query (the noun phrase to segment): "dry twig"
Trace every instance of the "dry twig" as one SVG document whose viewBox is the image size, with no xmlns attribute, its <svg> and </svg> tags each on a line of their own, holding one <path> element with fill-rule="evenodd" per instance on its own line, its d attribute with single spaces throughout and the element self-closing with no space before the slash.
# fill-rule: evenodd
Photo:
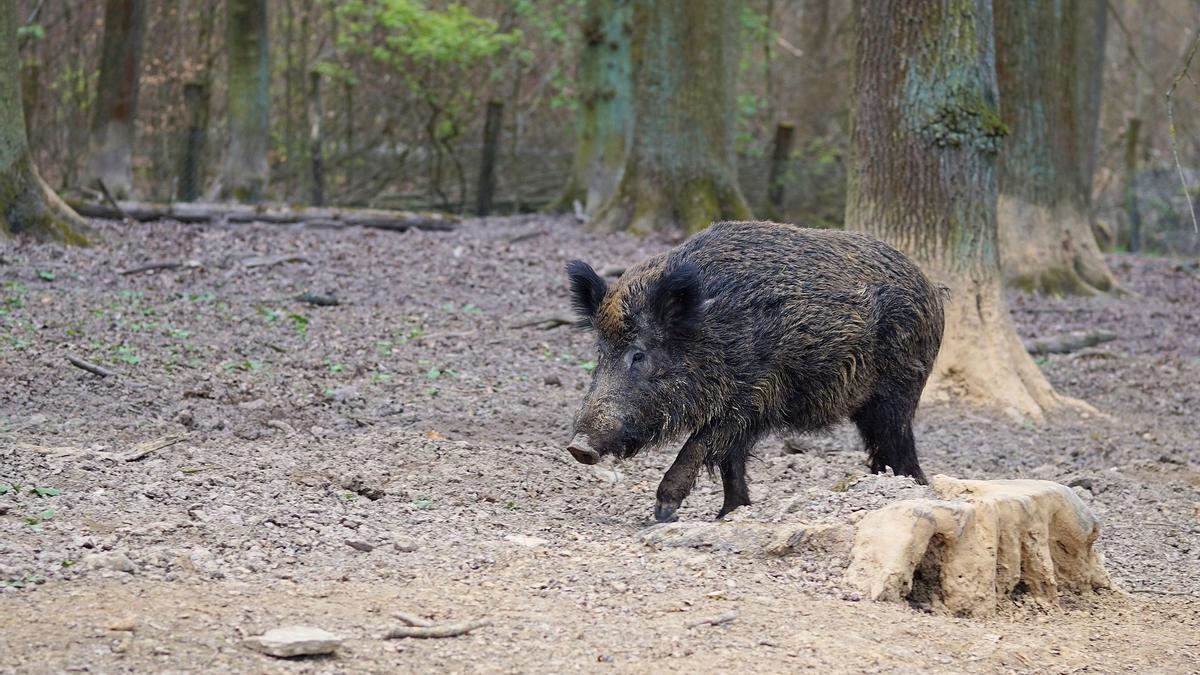
<svg viewBox="0 0 1200 675">
<path fill-rule="evenodd" d="M 737 619 L 738 613 L 734 610 L 730 610 L 721 614 L 696 621 L 687 624 L 688 629 L 706 625 L 715 626 L 731 622 Z"/>
<path fill-rule="evenodd" d="M 67 361 L 73 365 L 79 368 L 94 374 L 100 377 L 115 377 L 117 373 L 82 359 L 73 355 L 67 355 Z"/>
<path fill-rule="evenodd" d="M 1200 43 L 1200 30 L 1197 30 L 1183 64 L 1165 95 L 1168 120 L 1169 140 L 1176 167 L 1179 174 L 1184 195 L 1187 201 L 1195 232 L 1200 234 L 1200 225 L 1197 220 L 1195 209 L 1178 153 L 1177 135 L 1173 111 L 1173 103 L 1172 96 L 1179 83 L 1187 74 Z"/>
<path fill-rule="evenodd" d="M 548 316 L 526 321 L 509 327 L 513 329 L 519 329 L 537 326 L 544 330 L 548 330 L 565 325 L 571 325 L 576 322 L 572 319 L 559 316 Z"/>
<path fill-rule="evenodd" d="M 411 625 L 392 628 L 384 635 L 384 639 L 411 638 L 442 638 L 453 637 L 466 634 L 479 628 L 490 625 L 492 621 L 485 619 L 438 625 L 413 626 Z"/>
<path fill-rule="evenodd" d="M 184 441 L 189 437 L 186 433 L 179 435 L 171 435 L 137 444 L 126 453 L 120 456 L 121 460 L 129 462 L 139 460 L 156 451 Z"/>
</svg>

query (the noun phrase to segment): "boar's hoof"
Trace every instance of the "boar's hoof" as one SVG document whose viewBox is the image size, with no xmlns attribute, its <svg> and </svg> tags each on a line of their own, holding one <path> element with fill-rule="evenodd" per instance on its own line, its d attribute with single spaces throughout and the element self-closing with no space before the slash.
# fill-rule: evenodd
<svg viewBox="0 0 1200 675">
<path fill-rule="evenodd" d="M 723 505 L 716 516 L 715 520 L 720 520 L 735 510 L 740 506 L 745 505 L 749 505 L 748 502 L 744 504 L 739 502 L 740 503 L 727 504 Z"/>
<path fill-rule="evenodd" d="M 568 445 L 567 449 L 576 460 L 581 463 L 587 465 L 594 465 L 599 462 L 600 456 L 598 452 L 592 448 L 584 436 L 576 434 Z"/>
<path fill-rule="evenodd" d="M 655 518 L 658 523 L 674 522 L 678 520 L 676 512 L 680 505 L 679 501 L 668 501 L 660 500 L 656 502 L 655 513 Z"/>
</svg>

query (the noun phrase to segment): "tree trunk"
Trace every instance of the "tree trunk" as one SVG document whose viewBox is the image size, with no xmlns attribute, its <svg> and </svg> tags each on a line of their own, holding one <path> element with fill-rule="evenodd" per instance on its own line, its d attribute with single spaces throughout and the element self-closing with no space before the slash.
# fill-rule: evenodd
<svg viewBox="0 0 1200 675">
<path fill-rule="evenodd" d="M 1132 253 L 1138 253 L 1141 248 L 1141 218 L 1138 194 L 1138 160 L 1139 134 L 1142 120 L 1135 116 L 1129 119 L 1126 134 L 1126 140 L 1124 158 L 1124 205 L 1128 220 L 1129 231 L 1128 250 Z"/>
<path fill-rule="evenodd" d="M 620 180 L 633 127 L 632 68 L 630 57 L 633 0 L 589 0 L 580 26 L 583 43 L 575 76 L 579 106 L 576 122 L 575 152 L 571 175 L 563 192 L 548 210 L 553 211 L 572 211 L 574 201 L 580 201 L 586 213 L 593 213 L 614 191 Z"/>
<path fill-rule="evenodd" d="M 81 177 L 82 184 L 91 188 L 100 180 L 118 199 L 132 195 L 132 156 L 138 98 L 143 38 L 146 18 L 146 0 L 106 0 L 104 29 L 98 82 L 91 126 L 88 154 Z"/>
<path fill-rule="evenodd" d="M 204 158 L 207 140 L 209 101 L 209 90 L 206 82 L 189 82 L 184 85 L 183 90 L 184 106 L 188 120 L 185 132 L 182 152 L 180 154 L 180 164 L 176 194 L 178 199 L 185 202 L 197 200 L 201 194 L 204 177 Z"/>
<path fill-rule="evenodd" d="M 40 177 L 32 161 L 27 141 L 21 92 L 20 63 L 17 39 L 18 20 L 16 2 L 0 1 L 0 237 L 26 233 L 41 238 L 58 240 L 74 244 L 86 244 L 87 225 L 83 219 L 61 201 Z"/>
<path fill-rule="evenodd" d="M 943 345 L 926 393 L 941 398 L 952 394 L 985 404 L 996 404 L 1011 415 L 1037 417 L 1067 401 L 1055 393 L 1019 342 L 1004 299 L 997 244 L 997 198 L 996 155 L 1006 130 L 996 110 L 997 90 L 990 0 L 859 0 L 855 7 L 858 30 L 854 60 L 855 78 L 846 226 L 878 236 L 913 257 L 934 280 L 950 288 Z"/>
<path fill-rule="evenodd" d="M 499 148 L 503 111 L 503 102 L 496 100 L 487 102 L 481 160 L 477 189 L 476 215 L 481 216 L 487 216 L 491 211 L 495 188 L 495 169 Z"/>
<path fill-rule="evenodd" d="M 785 122 L 777 125 L 772 151 L 767 190 L 768 217 L 772 219 L 778 219 L 782 217 L 784 202 L 785 183 L 790 166 L 795 124 Z"/>
<path fill-rule="evenodd" d="M 1104 261 L 1090 225 L 1092 181 L 1099 114 L 1106 19 L 1106 0 L 1065 0 L 1061 2 L 996 2 L 995 29 L 1001 118 L 1010 131 L 999 159 L 999 222 L 1001 265 L 1008 284 L 1023 290 L 1054 295 L 1083 294 L 1114 291 L 1118 287 Z"/>
<path fill-rule="evenodd" d="M 222 199 L 251 202 L 262 200 L 269 178 L 268 154 L 269 146 L 269 110 L 270 104 L 268 51 L 268 21 L 266 0 L 226 0 L 226 44 L 228 73 L 227 110 L 229 140 L 222 166 L 217 197 Z"/>
<path fill-rule="evenodd" d="M 309 146 L 310 165 L 309 178 L 309 188 L 310 202 L 315 206 L 323 206 L 325 201 L 325 188 L 323 146 L 323 121 L 325 112 L 321 94 L 321 76 L 319 71 L 313 69 L 309 74 L 308 118 L 310 123 Z"/>
<path fill-rule="evenodd" d="M 689 234 L 703 229 L 717 219 L 745 219 L 751 214 L 737 183 L 734 141 L 736 70 L 739 54 L 737 43 L 741 4 L 733 0 L 668 0 L 652 3 L 634 3 L 631 54 L 634 70 L 634 115 L 633 136 L 619 184 L 598 209 L 590 225 L 600 231 L 630 230 L 641 234 L 655 230 L 678 230 Z"/>
</svg>

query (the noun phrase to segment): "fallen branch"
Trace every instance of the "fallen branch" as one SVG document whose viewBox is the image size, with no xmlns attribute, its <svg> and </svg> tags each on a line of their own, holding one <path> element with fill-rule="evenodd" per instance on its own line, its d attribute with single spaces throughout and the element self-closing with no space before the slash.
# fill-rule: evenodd
<svg viewBox="0 0 1200 675">
<path fill-rule="evenodd" d="M 392 628 L 384 635 L 383 639 L 412 638 L 445 638 L 463 635 L 482 627 L 490 625 L 492 621 L 485 619 L 440 625 L 413 626 L 411 625 Z"/>
<path fill-rule="evenodd" d="M 687 624 L 688 629 L 706 625 L 715 626 L 731 622 L 737 619 L 738 613 L 734 609 L 720 614 Z"/>
<path fill-rule="evenodd" d="M 340 301 L 335 297 L 331 295 L 323 295 L 310 292 L 305 292 L 295 297 L 296 300 L 315 306 L 335 306 L 340 305 Z"/>
<path fill-rule="evenodd" d="M 1108 331 L 1099 330 L 1076 332 L 1044 338 L 1037 338 L 1026 341 L 1024 346 L 1030 355 L 1060 354 L 1069 353 L 1117 339 L 1116 334 Z"/>
<path fill-rule="evenodd" d="M 421 617 L 404 612 L 396 611 L 392 616 L 408 626 L 423 627 L 430 627 L 434 625 L 434 623 Z"/>
<path fill-rule="evenodd" d="M 573 325 L 575 320 L 558 316 L 550 316 L 548 317 L 543 317 L 513 325 L 509 327 L 513 329 L 519 329 L 540 326 L 542 330 L 548 330 L 565 325 Z"/>
<path fill-rule="evenodd" d="M 82 215 L 95 218 L 116 219 L 128 216 L 139 221 L 171 219 L 187 223 L 210 223 L 214 222 L 284 224 L 307 224 L 314 221 L 324 227 L 344 227 L 355 226 L 396 231 L 412 229 L 435 231 L 449 231 L 456 228 L 459 221 L 457 217 L 438 213 L 361 209 L 315 207 L 305 208 L 274 204 L 240 204 L 197 202 L 163 204 L 146 202 L 122 201 L 109 204 L 70 200 L 69 205 Z"/>
<path fill-rule="evenodd" d="M 156 451 L 181 442 L 187 439 L 189 435 L 184 434 L 180 435 L 168 436 L 157 439 L 140 443 L 131 448 L 130 451 L 120 456 L 120 459 L 127 462 L 137 461 Z"/>
<path fill-rule="evenodd" d="M 127 225 L 131 225 L 135 222 L 116 200 L 102 179 L 97 178 L 96 182 L 105 201 L 117 212 L 120 217 Z"/>
<path fill-rule="evenodd" d="M 100 377 L 116 377 L 117 373 L 87 361 L 81 358 L 71 355 L 67 355 L 67 361 L 73 365 L 79 368 L 94 374 Z"/>
<path fill-rule="evenodd" d="M 435 333 L 414 337 L 412 341 L 427 341 L 445 338 L 461 338 L 470 336 L 476 333 L 475 329 L 470 331 L 454 332 L 449 332 Z"/>
<path fill-rule="evenodd" d="M 530 232 L 515 236 L 508 240 L 508 244 L 513 244 L 539 237 L 548 234 L 548 232 L 544 230 L 539 230 Z"/>
</svg>

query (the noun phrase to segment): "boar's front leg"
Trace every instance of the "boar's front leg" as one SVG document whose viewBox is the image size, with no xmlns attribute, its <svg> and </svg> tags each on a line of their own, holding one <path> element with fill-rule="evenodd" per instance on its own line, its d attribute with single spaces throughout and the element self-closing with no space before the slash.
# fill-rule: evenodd
<svg viewBox="0 0 1200 675">
<path fill-rule="evenodd" d="M 690 492 L 697 476 L 704 463 L 706 448 L 704 441 L 704 429 L 693 434 L 684 444 L 673 463 L 666 472 L 657 490 L 657 500 L 655 508 L 655 518 L 657 522 L 672 522 L 677 520 L 676 511 Z"/>
<path fill-rule="evenodd" d="M 737 437 L 731 438 L 724 430 L 726 426 L 718 423 L 710 423 L 690 436 L 663 478 L 658 489 L 655 517 L 658 522 L 670 522 L 677 520 L 676 511 L 691 491 L 698 474 L 706 462 L 716 462 L 721 470 L 725 496 L 724 505 L 718 517 L 722 517 L 739 506 L 750 504 L 745 481 L 745 456 L 753 442 Z"/>
</svg>

